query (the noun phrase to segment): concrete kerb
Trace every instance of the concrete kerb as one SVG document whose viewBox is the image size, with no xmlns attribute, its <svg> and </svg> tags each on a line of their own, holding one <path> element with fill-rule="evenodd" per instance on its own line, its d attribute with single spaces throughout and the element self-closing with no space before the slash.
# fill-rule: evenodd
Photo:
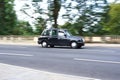
<svg viewBox="0 0 120 80">
<path fill-rule="evenodd" d="M 41 71 L 33 69 L 27 68 L 16 66 L 6 64 L 0 63 L 0 80 L 101 80 L 99 79 L 85 77 L 75 76 L 62 74 L 58 74 L 49 72 Z"/>
<path fill-rule="evenodd" d="M 8 45 L 6 44 L 11 45 L 28 45 L 37 46 L 38 45 L 36 41 L 0 41 L 0 44 L 4 44 Z M 102 43 L 85 43 L 85 47 L 89 46 L 93 46 L 104 47 L 120 47 L 120 44 L 116 44 Z"/>
<path fill-rule="evenodd" d="M 11 45 L 38 45 L 37 42 L 33 41 L 10 41 L 6 40 L 8 41 L 0 41 L 0 44 Z"/>
</svg>

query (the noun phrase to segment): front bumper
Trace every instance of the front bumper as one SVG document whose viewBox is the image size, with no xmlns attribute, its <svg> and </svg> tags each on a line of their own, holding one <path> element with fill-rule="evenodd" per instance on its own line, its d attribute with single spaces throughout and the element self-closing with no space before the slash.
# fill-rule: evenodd
<svg viewBox="0 0 120 80">
<path fill-rule="evenodd" d="M 83 46 L 85 46 L 85 43 L 82 42 L 78 42 L 78 45 Z"/>
</svg>

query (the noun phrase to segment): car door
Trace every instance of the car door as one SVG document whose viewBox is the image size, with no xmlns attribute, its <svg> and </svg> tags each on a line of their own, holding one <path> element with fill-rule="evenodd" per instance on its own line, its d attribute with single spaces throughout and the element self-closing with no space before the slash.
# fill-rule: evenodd
<svg viewBox="0 0 120 80">
<path fill-rule="evenodd" d="M 69 45 L 69 39 L 67 39 L 67 37 L 63 31 L 58 31 L 58 41 L 59 45 L 64 46 L 65 46 Z"/>
<path fill-rule="evenodd" d="M 58 45 L 58 32 L 56 28 L 55 30 L 51 30 L 49 40 L 50 45 Z"/>
</svg>

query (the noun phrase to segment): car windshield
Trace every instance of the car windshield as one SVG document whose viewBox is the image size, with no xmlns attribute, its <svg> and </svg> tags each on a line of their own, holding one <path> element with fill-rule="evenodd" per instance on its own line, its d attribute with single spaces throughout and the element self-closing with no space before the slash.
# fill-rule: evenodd
<svg viewBox="0 0 120 80">
<path fill-rule="evenodd" d="M 72 34 L 67 30 L 65 30 L 67 36 L 72 36 Z"/>
</svg>

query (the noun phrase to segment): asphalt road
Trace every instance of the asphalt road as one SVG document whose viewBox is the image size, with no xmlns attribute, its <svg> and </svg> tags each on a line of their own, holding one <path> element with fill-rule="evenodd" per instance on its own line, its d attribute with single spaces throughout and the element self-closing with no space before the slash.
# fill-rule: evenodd
<svg viewBox="0 0 120 80">
<path fill-rule="evenodd" d="M 19 66 L 32 68 L 41 70 L 53 72 L 58 73 L 74 75 L 86 77 L 97 78 L 103 80 L 120 80 L 120 47 L 116 47 L 92 46 L 86 46 L 81 49 L 73 49 L 66 47 L 47 48 L 42 48 L 39 46 L 30 46 L 6 45 L 0 45 L 0 63 L 5 63 Z"/>
</svg>

